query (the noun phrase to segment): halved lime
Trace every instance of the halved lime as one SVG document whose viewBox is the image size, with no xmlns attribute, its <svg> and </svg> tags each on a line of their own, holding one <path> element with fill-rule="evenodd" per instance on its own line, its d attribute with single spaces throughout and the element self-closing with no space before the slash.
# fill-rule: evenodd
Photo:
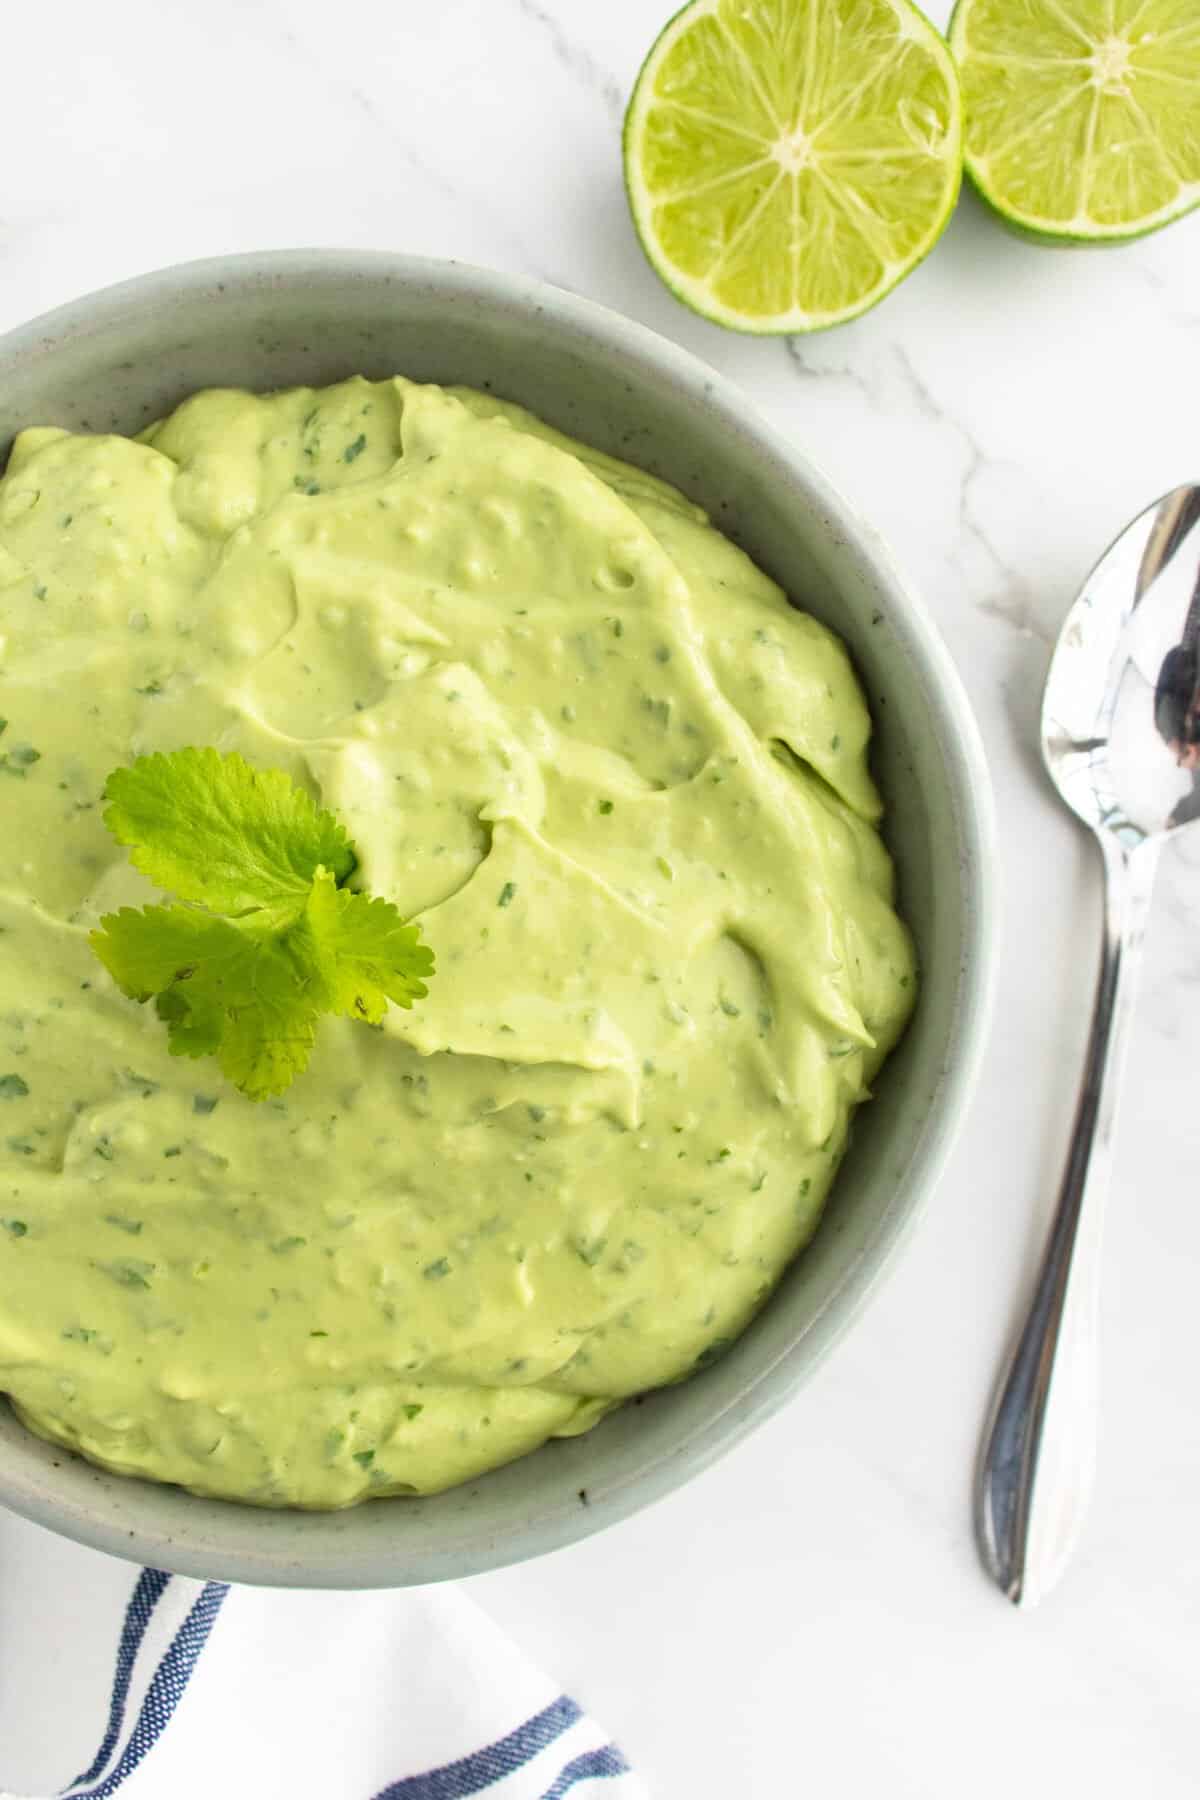
<svg viewBox="0 0 1200 1800">
<path fill-rule="evenodd" d="M 751 333 L 792 333 L 820 329 L 856 317 L 883 298 L 931 250 L 952 212 L 961 177 L 961 109 L 956 72 L 943 40 L 910 0 L 694 0 L 666 26 L 641 69 L 625 118 L 624 171 L 634 223 L 650 263 L 681 301 L 709 319 Z"/>
<path fill-rule="evenodd" d="M 967 114 L 965 159 L 968 172 L 984 199 L 1017 228 L 1061 241 L 1102 242 L 1134 237 L 1159 228 L 1200 203 L 1200 0 L 959 0 L 950 27 L 950 44 L 960 66 Z"/>
</svg>

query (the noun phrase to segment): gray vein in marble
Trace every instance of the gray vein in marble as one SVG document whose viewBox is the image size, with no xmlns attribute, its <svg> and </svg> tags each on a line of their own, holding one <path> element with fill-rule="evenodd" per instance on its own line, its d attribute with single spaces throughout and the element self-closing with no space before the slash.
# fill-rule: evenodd
<svg viewBox="0 0 1200 1800">
<path fill-rule="evenodd" d="M 980 517 L 975 495 L 980 478 L 1000 464 L 989 458 L 972 431 L 940 404 L 905 348 L 894 341 L 886 346 L 885 376 L 890 371 L 914 413 L 953 432 L 961 443 L 964 457 L 957 506 L 960 536 L 972 542 L 991 566 L 996 579 L 992 590 L 975 602 L 978 610 L 1003 622 L 1024 635 L 1052 644 L 1053 634 L 1038 617 L 1030 580 L 998 547 Z M 882 382 L 844 362 L 814 367 L 796 338 L 784 339 L 786 353 L 795 373 L 804 379 L 844 380 L 876 415 L 893 409 L 886 404 Z"/>
<path fill-rule="evenodd" d="M 537 0 L 516 0 L 516 10 L 543 33 L 555 57 L 563 68 L 600 99 L 608 115 L 619 123 L 623 116 L 625 101 L 621 86 L 613 75 L 607 71 L 587 49 L 567 35 L 560 20 Z"/>
<path fill-rule="evenodd" d="M 1200 308 L 1180 306 L 1173 301 L 1179 290 L 1179 282 L 1170 280 L 1157 269 L 1143 262 L 1131 263 L 1131 270 L 1151 291 L 1159 305 L 1164 319 L 1170 324 L 1181 329 L 1195 329 L 1200 327 Z"/>
<path fill-rule="evenodd" d="M 968 462 L 960 483 L 958 516 L 963 531 L 973 539 L 995 568 L 1002 585 L 976 603 L 979 610 L 1008 624 L 1025 636 L 1038 639 L 1047 646 L 1053 646 L 1056 634 L 1041 621 L 1036 610 L 1034 591 L 1028 577 L 1002 554 L 979 519 L 973 500 L 973 490 L 987 468 L 997 466 L 990 462 L 971 433 L 957 421 L 948 421 L 959 432 L 968 451 Z"/>
<path fill-rule="evenodd" d="M 455 205 L 466 205 L 485 216 L 496 242 L 514 257 L 527 272 L 538 274 L 527 246 L 506 221 L 498 222 L 494 203 L 468 192 L 456 182 L 448 180 L 437 163 L 428 161 L 409 140 L 395 131 L 391 113 L 360 85 L 340 79 L 326 61 L 320 64 L 321 80 L 330 88 L 334 83 L 371 125 L 386 137 L 404 163 L 436 192 Z M 284 20 L 273 0 L 267 1 L 281 38 L 314 68 L 317 60 L 312 50 Z"/>
<path fill-rule="evenodd" d="M 923 416 L 940 423 L 946 423 L 959 430 L 963 436 L 968 436 L 955 420 L 950 419 L 934 397 L 906 350 L 898 343 L 894 342 L 888 347 L 893 363 L 914 401 L 917 411 Z"/>
<path fill-rule="evenodd" d="M 436 165 L 430 163 L 405 139 L 395 132 L 391 119 L 362 86 L 341 79 L 329 59 L 320 61 L 320 79 L 326 87 L 336 86 L 374 126 L 385 134 L 404 162 L 447 199 L 461 200 L 463 196 Z M 284 10 L 273 0 L 258 0 L 257 11 L 267 15 L 283 42 L 312 68 L 316 67 L 318 59 L 311 47 L 291 25 L 285 22 Z"/>
<path fill-rule="evenodd" d="M 1027 577 L 1000 551 L 980 519 L 974 501 L 974 489 L 987 470 L 998 466 L 984 451 L 975 435 L 961 420 L 948 414 L 938 403 L 905 349 L 896 342 L 889 347 L 893 361 L 910 393 L 919 414 L 946 425 L 958 435 L 967 454 L 959 489 L 958 514 L 961 531 L 971 538 L 992 565 L 1000 579 L 1000 588 L 976 602 L 979 610 L 1014 627 L 1025 636 L 1038 638 L 1050 646 L 1054 636 L 1040 621 L 1035 610 L 1033 590 Z"/>
<path fill-rule="evenodd" d="M 805 356 L 802 349 L 802 341 L 794 337 L 786 337 L 783 341 L 785 352 L 796 374 L 804 379 L 845 380 L 857 389 L 872 410 L 879 410 L 877 399 L 865 377 L 847 363 L 815 367 Z"/>
</svg>

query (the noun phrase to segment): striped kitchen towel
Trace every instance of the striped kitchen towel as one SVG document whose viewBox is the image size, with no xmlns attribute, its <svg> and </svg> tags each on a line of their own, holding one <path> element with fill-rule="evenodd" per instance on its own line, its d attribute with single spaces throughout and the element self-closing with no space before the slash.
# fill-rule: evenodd
<svg viewBox="0 0 1200 1800">
<path fill-rule="evenodd" d="M 234 1587 L 141 1569 L 61 1541 L 10 1517 L 0 1517 L 0 1800 L 106 1800 L 335 1800 L 458 1800 L 480 1793 L 488 1800 L 646 1800 L 646 1790 L 606 1734 L 528 1660 L 460 1590 L 447 1586 L 361 1595 Z"/>
</svg>

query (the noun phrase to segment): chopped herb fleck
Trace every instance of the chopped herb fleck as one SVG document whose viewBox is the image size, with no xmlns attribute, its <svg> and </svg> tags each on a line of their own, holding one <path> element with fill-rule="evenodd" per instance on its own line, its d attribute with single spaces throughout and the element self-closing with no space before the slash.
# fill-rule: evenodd
<svg viewBox="0 0 1200 1800">
<path fill-rule="evenodd" d="M 149 1277 L 155 1272 L 155 1265 L 150 1262 L 127 1258 L 94 1265 L 102 1272 L 107 1274 L 119 1285 L 133 1289 L 148 1289 L 150 1285 Z"/>
<path fill-rule="evenodd" d="M 442 1257 L 424 1267 L 423 1276 L 428 1279 L 441 1279 L 450 1273 L 451 1266 L 447 1257 Z"/>
<path fill-rule="evenodd" d="M 614 804 L 612 800 L 608 799 L 604 799 L 598 802 L 598 809 L 599 813 L 606 816 L 611 814 L 614 809 Z"/>
<path fill-rule="evenodd" d="M 22 1238 L 28 1234 L 28 1225 L 24 1220 L 14 1218 L 3 1220 L 4 1228 L 12 1238 Z"/>
<path fill-rule="evenodd" d="M 16 744 L 7 753 L 0 757 L 0 767 L 11 776 L 23 779 L 31 767 L 41 760 L 41 753 L 29 744 Z"/>
<path fill-rule="evenodd" d="M 219 1103 L 219 1098 L 196 1093 L 193 1098 L 193 1113 L 201 1115 L 211 1114 L 216 1108 Z"/>
<path fill-rule="evenodd" d="M 423 1412 L 424 1408 L 423 1404 L 419 1403 L 407 1403 L 403 1405 L 402 1410 L 407 1420 L 411 1421 L 415 1419 Z"/>
<path fill-rule="evenodd" d="M 0 1099 L 9 1100 L 26 1097 L 30 1091 L 28 1085 L 18 1073 L 7 1073 L 0 1077 Z"/>
<path fill-rule="evenodd" d="M 515 882 L 507 881 L 501 889 L 497 903 L 499 908 L 505 908 L 510 905 L 517 891 Z"/>
<path fill-rule="evenodd" d="M 308 1240 L 302 1236 L 289 1236 L 272 1243 L 270 1247 L 275 1254 L 284 1254 L 306 1245 Z"/>
<path fill-rule="evenodd" d="M 143 1221 L 120 1215 L 105 1215 L 105 1222 L 129 1235 L 140 1235 L 143 1228 Z"/>
<path fill-rule="evenodd" d="M 354 441 L 346 446 L 343 452 L 343 461 L 348 464 L 354 462 L 367 447 L 367 439 L 365 434 L 360 433 Z"/>
<path fill-rule="evenodd" d="M 173 1158 L 182 1155 L 182 1146 L 178 1145 L 173 1145 L 164 1149 L 163 1154 L 164 1158 Z"/>
<path fill-rule="evenodd" d="M 105 1135 L 100 1137 L 94 1147 L 94 1154 L 106 1161 L 112 1162 L 115 1158 L 116 1152 L 110 1139 Z"/>
<path fill-rule="evenodd" d="M 373 1463 L 376 1451 L 372 1449 L 353 1453 L 353 1460 L 364 1470 L 369 1469 Z"/>
</svg>

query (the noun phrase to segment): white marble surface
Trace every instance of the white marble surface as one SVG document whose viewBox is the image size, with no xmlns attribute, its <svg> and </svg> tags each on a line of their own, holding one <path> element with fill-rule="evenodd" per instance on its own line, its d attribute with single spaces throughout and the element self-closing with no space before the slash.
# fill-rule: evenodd
<svg viewBox="0 0 1200 1800">
<path fill-rule="evenodd" d="M 1005 932 L 1000 1013 L 981 1088 L 943 1187 L 888 1287 L 806 1392 L 728 1461 L 638 1518 L 568 1552 L 470 1583 L 477 1598 L 607 1723 L 665 1800 L 764 1800 L 801 1791 L 907 1800 L 993 1800 L 1064 1793 L 1179 1800 L 1200 1791 L 1197 1337 L 1200 1008 L 1200 843 L 1167 854 L 1122 1121 L 1104 1308 L 1104 1427 L 1098 1491 L 1084 1547 L 1060 1591 L 1041 1611 L 1019 1616 L 984 1585 L 969 1535 L 969 1477 L 982 1409 L 1030 1272 L 1060 1162 L 1088 1011 L 1097 923 L 1097 872 L 1086 844 L 1051 798 L 1035 764 L 1032 730 L 1048 646 L 1076 584 L 1114 529 L 1163 488 L 1200 474 L 1200 216 L 1122 252 L 1045 251 L 1010 238 L 966 196 L 940 248 L 880 310 L 831 336 L 748 342 L 706 326 L 676 306 L 644 265 L 625 215 L 617 140 L 624 94 L 668 6 L 595 0 L 209 0 L 203 8 L 160 0 L 7 9 L 0 207 L 0 329 L 112 280 L 175 260 L 242 248 L 329 243 L 449 255 L 552 279 L 629 313 L 705 356 L 806 448 L 885 534 L 937 616 L 972 696 L 988 747 L 999 804 Z"/>
</svg>

